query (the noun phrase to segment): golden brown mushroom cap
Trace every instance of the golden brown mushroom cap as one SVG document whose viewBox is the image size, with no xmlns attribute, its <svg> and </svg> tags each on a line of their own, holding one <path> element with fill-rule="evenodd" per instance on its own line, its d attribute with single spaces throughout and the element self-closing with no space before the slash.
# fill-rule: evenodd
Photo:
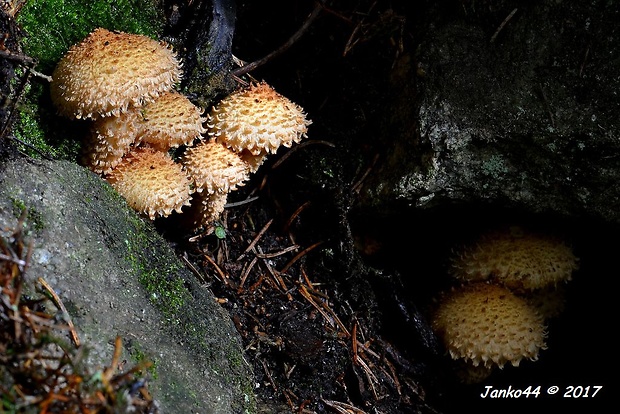
<svg viewBox="0 0 620 414">
<path fill-rule="evenodd" d="M 188 145 L 207 131 L 202 124 L 207 120 L 202 117 L 203 110 L 195 105 L 184 95 L 175 91 L 164 92 L 154 102 L 146 104 L 142 109 L 136 109 L 140 114 L 138 139 L 152 147 L 164 151 L 182 145 Z"/>
<path fill-rule="evenodd" d="M 238 153 L 240 157 L 248 166 L 250 174 L 255 173 L 259 168 L 266 160 L 268 154 L 265 152 L 261 152 L 257 154 L 253 154 L 246 150 L 242 151 Z"/>
<path fill-rule="evenodd" d="M 525 300 L 515 295 L 509 290 L 502 286 L 479 282 L 453 290 L 442 297 L 432 320 L 432 328 L 442 340 L 453 359 L 463 359 L 471 362 L 474 366 L 483 365 L 489 367 L 495 366 L 503 367 L 507 362 L 517 367 L 522 359 L 536 360 L 540 349 L 546 349 L 545 340 L 546 333 L 542 318 Z"/>
<path fill-rule="evenodd" d="M 190 186 L 191 182 L 180 164 L 174 162 L 167 153 L 159 151 L 146 147 L 141 147 L 130 152 L 116 168 L 112 170 L 107 179 L 111 184 L 127 201 L 134 210 L 147 215 L 151 220 L 159 216 L 165 217 L 175 211 L 180 213 L 182 207 L 190 204 L 191 196 Z"/>
<path fill-rule="evenodd" d="M 578 269 L 578 260 L 569 246 L 561 240 L 551 236 L 529 232 L 519 228 L 512 228 L 507 231 L 498 231 L 485 234 L 476 242 L 465 247 L 452 258 L 451 273 L 458 279 L 465 281 L 473 281 L 494 280 L 514 290 L 532 290 L 555 285 L 560 282 L 570 280 L 574 271 Z"/>
<path fill-rule="evenodd" d="M 302 108 L 276 92 L 272 87 L 263 82 L 235 92 L 225 98 L 216 105 L 209 114 L 207 127 L 210 135 L 220 142 L 238 152 L 246 150 L 256 155 L 263 153 L 275 153 L 281 145 L 288 147 L 304 138 L 311 121 L 307 120 Z"/>
<path fill-rule="evenodd" d="M 205 190 L 208 194 L 217 192 L 226 193 L 235 189 L 249 179 L 249 166 L 240 158 L 238 154 L 218 142 L 205 140 L 192 147 L 187 148 L 181 160 L 181 161 L 190 177 L 194 180 L 198 192 Z"/>
<path fill-rule="evenodd" d="M 82 164 L 96 173 L 106 175 L 121 162 L 123 156 L 130 150 L 131 146 L 135 143 L 138 130 L 137 127 L 137 112 L 133 111 L 128 111 L 116 116 L 100 118 L 92 123 L 90 133 L 84 142 Z"/>
<path fill-rule="evenodd" d="M 112 32 L 99 27 L 79 43 L 72 46 L 60 60 L 52 75 L 51 90 L 52 100 L 60 114 L 73 118 L 97 118 L 103 116 L 117 115 L 131 106 L 140 106 L 172 88 L 180 80 L 181 74 L 180 64 L 175 54 L 168 45 L 145 36 L 120 32 Z"/>
<path fill-rule="evenodd" d="M 222 192 L 209 193 L 204 192 L 196 194 L 196 198 L 192 202 L 191 216 L 193 220 L 193 227 L 209 226 L 219 219 L 225 208 L 226 202 L 227 204 L 228 193 Z"/>
</svg>

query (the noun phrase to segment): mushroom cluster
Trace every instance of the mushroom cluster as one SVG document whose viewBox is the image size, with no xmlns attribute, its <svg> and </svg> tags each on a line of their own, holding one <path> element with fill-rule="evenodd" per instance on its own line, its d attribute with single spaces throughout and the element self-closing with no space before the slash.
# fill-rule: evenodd
<svg viewBox="0 0 620 414">
<path fill-rule="evenodd" d="M 462 382 L 479 382 L 486 378 L 497 367 L 502 368 L 508 363 L 516 367 L 523 359 L 536 360 L 541 349 L 546 349 L 546 320 L 558 315 L 563 307 L 563 286 L 578 268 L 578 259 L 574 254 L 571 247 L 560 238 L 543 233 L 530 231 L 520 227 L 511 227 L 482 234 L 473 243 L 465 245 L 454 251 L 450 261 L 450 272 L 457 284 L 449 292 L 440 294 L 433 313 L 431 325 L 453 359 L 459 361 Z"/>
<path fill-rule="evenodd" d="M 82 163 L 91 170 L 105 178 L 124 197 L 132 208 L 152 219 L 182 212 L 183 207 L 195 204 L 198 215 L 193 223 L 198 226 L 206 226 L 217 220 L 224 209 L 228 193 L 243 185 L 264 161 L 265 157 L 276 152 L 280 146 L 288 147 L 305 137 L 310 123 L 303 109 L 275 91 L 272 87 L 263 82 L 239 89 L 214 106 L 207 116 L 184 95 L 174 89 L 182 77 L 182 66 L 175 53 L 168 44 L 144 36 L 98 28 L 80 42 L 72 46 L 59 62 L 53 73 L 50 89 L 52 100 L 60 115 L 74 119 L 85 119 L 92 123 L 84 143 Z"/>
</svg>

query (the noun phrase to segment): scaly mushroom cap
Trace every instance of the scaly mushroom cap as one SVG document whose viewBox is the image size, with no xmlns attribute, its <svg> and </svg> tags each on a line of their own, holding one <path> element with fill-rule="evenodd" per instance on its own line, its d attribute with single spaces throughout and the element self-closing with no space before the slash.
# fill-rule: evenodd
<svg viewBox="0 0 620 414">
<path fill-rule="evenodd" d="M 196 146 L 187 148 L 181 160 L 181 161 L 189 175 L 194 181 L 198 192 L 205 190 L 209 194 L 217 192 L 226 193 L 235 189 L 249 179 L 249 166 L 240 158 L 238 154 L 218 142 L 210 140 L 200 142 Z"/>
<path fill-rule="evenodd" d="M 477 366 L 481 364 L 488 367 L 497 366 L 501 368 L 508 362 L 517 367 L 522 359 L 536 360 L 540 349 L 546 349 L 545 340 L 546 335 L 542 317 L 523 299 L 515 295 L 505 287 L 479 282 L 453 290 L 442 297 L 432 320 L 432 328 L 442 340 L 453 359 L 463 359 Z"/>
<path fill-rule="evenodd" d="M 508 231 L 502 232 L 492 232 L 484 235 L 475 243 L 465 247 L 452 258 L 451 273 L 458 279 L 465 281 L 473 281 L 494 280 L 516 291 L 537 289 L 558 284 L 560 282 L 570 280 L 574 271 L 578 270 L 578 260 L 569 246 L 557 238 L 545 235 L 527 232 L 517 228 L 513 228 Z"/>
<path fill-rule="evenodd" d="M 191 198 L 191 193 L 190 189 L 191 181 L 180 164 L 174 162 L 172 158 L 166 153 L 146 147 L 141 147 L 129 153 L 115 169 L 106 178 L 110 183 L 127 201 L 134 210 L 147 215 L 152 220 L 159 216 L 164 217 L 168 216 L 174 211 L 180 213 L 183 206 L 189 206 Z"/>
<path fill-rule="evenodd" d="M 209 226 L 219 219 L 225 208 L 228 196 L 228 193 L 219 192 L 209 193 L 204 192 L 196 195 L 196 199 L 192 204 L 193 210 L 191 214 L 194 220 L 193 225 L 196 227 L 205 226 Z"/>
<path fill-rule="evenodd" d="M 164 151 L 183 145 L 188 145 L 207 131 L 202 124 L 207 120 L 202 117 L 203 110 L 192 103 L 186 96 L 175 91 L 170 91 L 164 93 L 153 102 L 146 105 L 140 109 L 135 109 L 141 113 L 138 136 L 139 140 L 154 148 Z"/>
<path fill-rule="evenodd" d="M 106 175 L 121 162 L 122 158 L 130 149 L 135 142 L 137 133 L 137 112 L 133 111 L 128 111 L 117 116 L 104 117 L 94 121 L 91 127 L 89 136 L 86 139 L 83 148 L 83 153 L 82 164 L 96 173 Z"/>
<path fill-rule="evenodd" d="M 307 120 L 303 109 L 275 91 L 272 87 L 263 82 L 235 92 L 225 98 L 216 105 L 209 114 L 207 127 L 210 135 L 220 142 L 238 152 L 246 150 L 255 155 L 262 153 L 275 153 L 280 146 L 290 147 L 294 143 L 298 143 L 306 134 L 311 121 Z"/>
<path fill-rule="evenodd" d="M 254 174 L 265 161 L 268 155 L 265 151 L 257 154 L 253 154 L 246 150 L 244 150 L 238 153 L 240 157 L 248 166 L 250 174 Z"/>
<path fill-rule="evenodd" d="M 79 43 L 72 46 L 60 60 L 53 73 L 50 87 L 52 100 L 61 115 L 73 118 L 97 118 L 103 116 L 117 115 L 131 106 L 141 106 L 146 102 L 151 101 L 165 91 L 171 90 L 181 77 L 181 66 L 174 53 L 168 45 L 145 36 L 120 32 L 112 32 L 99 27 Z"/>
</svg>

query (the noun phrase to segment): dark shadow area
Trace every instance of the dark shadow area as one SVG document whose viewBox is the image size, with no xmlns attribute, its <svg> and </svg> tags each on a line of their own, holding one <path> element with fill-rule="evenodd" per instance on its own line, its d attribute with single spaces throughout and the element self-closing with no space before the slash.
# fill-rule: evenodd
<svg viewBox="0 0 620 414">
<path fill-rule="evenodd" d="M 461 384 L 451 371 L 450 356 L 442 356 L 434 367 L 445 370 L 440 376 L 443 389 L 437 407 L 448 413 L 459 413 L 465 407 L 481 412 L 544 412 L 548 409 L 580 408 L 592 412 L 603 412 L 613 394 L 614 374 L 612 328 L 618 284 L 617 277 L 618 227 L 593 219 L 573 219 L 559 218 L 551 214 L 536 214 L 490 206 L 465 206 L 453 205 L 424 210 L 404 209 L 398 214 L 380 219 L 365 217 L 352 218 L 353 231 L 362 249 L 375 246 L 365 260 L 373 266 L 401 276 L 404 292 L 398 292 L 408 304 L 424 311 L 426 307 L 438 293 L 454 283 L 447 271 L 450 257 L 455 247 L 475 239 L 480 232 L 506 225 L 520 225 L 562 236 L 571 244 L 580 262 L 580 268 L 566 285 L 565 311 L 548 322 L 547 350 L 542 350 L 537 361 L 524 361 L 517 367 L 508 366 L 495 372 L 485 381 L 471 385 Z M 403 332 L 408 323 L 400 310 L 389 296 L 384 303 L 385 317 L 381 333 L 383 337 L 406 350 L 415 348 L 410 344 L 415 334 Z M 490 398 L 491 391 L 509 388 L 537 392 L 527 398 L 523 395 L 519 398 Z M 488 386 L 492 387 L 487 398 L 481 398 Z M 411 360 L 419 359 L 422 354 L 410 353 Z"/>
</svg>

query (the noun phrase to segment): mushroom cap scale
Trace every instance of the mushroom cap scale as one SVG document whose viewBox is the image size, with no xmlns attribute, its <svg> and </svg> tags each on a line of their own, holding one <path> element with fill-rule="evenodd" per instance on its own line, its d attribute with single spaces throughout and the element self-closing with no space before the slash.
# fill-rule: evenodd
<svg viewBox="0 0 620 414">
<path fill-rule="evenodd" d="M 127 201 L 134 210 L 147 215 L 151 219 L 168 216 L 174 211 L 180 213 L 183 206 L 189 206 L 191 198 L 191 181 L 180 164 L 176 163 L 166 152 L 159 151 L 146 147 L 139 147 L 128 154 L 122 161 L 106 178 L 110 183 Z"/>
<path fill-rule="evenodd" d="M 136 140 L 137 130 L 137 114 L 133 111 L 128 111 L 117 116 L 113 116 L 100 118 L 92 123 L 89 134 L 86 139 L 83 148 L 82 164 L 94 172 L 103 175 L 107 174 L 120 163 L 123 156 L 129 151 Z"/>
<path fill-rule="evenodd" d="M 197 201 L 191 205 L 196 208 L 193 213 L 194 222 L 194 226 L 198 227 L 203 226 L 209 226 L 219 219 L 225 208 L 228 197 L 228 193 L 217 192 L 211 193 L 204 192 L 197 195 Z"/>
<path fill-rule="evenodd" d="M 442 297 L 432 319 L 432 328 L 443 341 L 453 359 L 463 359 L 471 362 L 474 366 L 483 365 L 487 367 L 497 366 L 501 368 L 508 362 L 517 367 L 522 359 L 536 360 L 540 349 L 546 349 L 545 339 L 546 335 L 543 319 L 525 300 L 515 295 L 505 287 L 482 282 L 478 282 L 452 290 Z"/>
<path fill-rule="evenodd" d="M 197 192 L 205 191 L 210 194 L 215 192 L 226 193 L 235 189 L 249 179 L 249 166 L 241 159 L 239 155 L 220 143 L 212 140 L 205 140 L 192 147 L 188 147 L 181 159 L 181 161 L 190 177 L 194 180 Z"/>
<path fill-rule="evenodd" d="M 143 107 L 135 110 L 140 113 L 138 125 L 138 139 L 142 142 L 157 149 L 164 151 L 183 145 L 188 145 L 207 131 L 203 125 L 207 119 L 202 116 L 203 110 L 195 105 L 184 95 L 175 91 L 169 91 L 164 93 L 153 102 L 147 104 Z"/>
<path fill-rule="evenodd" d="M 527 291 L 556 285 L 561 282 L 570 280 L 574 271 L 578 270 L 578 259 L 574 254 L 571 247 L 557 237 L 528 231 L 515 227 L 505 231 L 495 231 L 484 234 L 474 243 L 467 245 L 455 252 L 452 258 L 450 271 L 455 278 L 464 281 L 496 281 L 516 291 Z"/>
<path fill-rule="evenodd" d="M 154 40 L 146 36 L 119 32 L 113 32 L 99 27 L 79 43 L 72 46 L 66 54 L 61 58 L 53 72 L 50 88 L 52 100 L 60 114 L 72 118 L 97 118 L 104 116 L 117 115 L 131 106 L 141 106 L 173 87 L 181 79 L 181 65 L 172 49 L 166 43 Z"/>
<path fill-rule="evenodd" d="M 275 153 L 280 146 L 290 147 L 293 143 L 297 143 L 306 136 L 308 127 L 312 123 L 307 118 L 302 108 L 278 93 L 268 84 L 261 82 L 235 92 L 222 99 L 211 111 L 208 115 L 207 129 L 212 137 L 237 152 L 246 150 L 255 155 L 263 153 Z"/>
<path fill-rule="evenodd" d="M 246 150 L 244 150 L 238 153 L 241 159 L 248 165 L 249 171 L 251 174 L 256 172 L 259 168 L 265 162 L 268 155 L 265 151 L 257 154 L 254 154 Z"/>
<path fill-rule="evenodd" d="M 116 147 L 107 142 L 101 142 L 96 135 L 92 135 L 90 139 L 85 143 L 81 160 L 82 164 L 97 174 L 104 175 L 108 174 L 121 162 L 123 157 L 130 149 L 132 141 L 119 140 Z"/>
</svg>

